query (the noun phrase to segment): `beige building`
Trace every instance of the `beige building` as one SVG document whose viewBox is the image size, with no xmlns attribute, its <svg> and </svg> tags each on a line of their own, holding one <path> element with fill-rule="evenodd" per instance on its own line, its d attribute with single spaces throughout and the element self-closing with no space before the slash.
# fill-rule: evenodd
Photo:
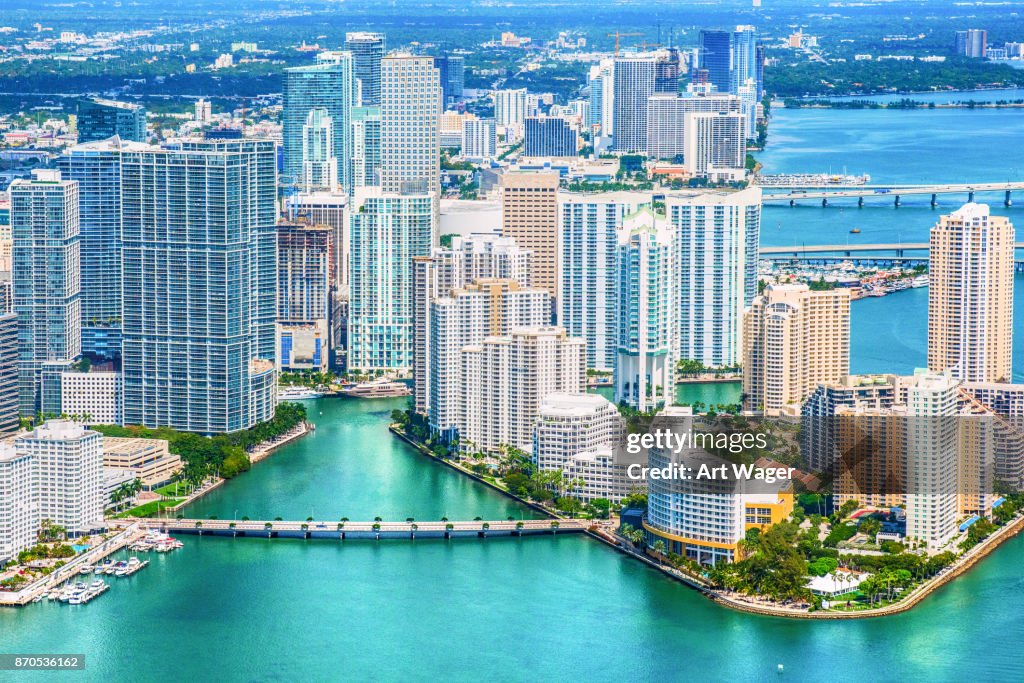
<svg viewBox="0 0 1024 683">
<path fill-rule="evenodd" d="M 552 297 L 557 296 L 558 268 L 558 194 L 559 178 L 557 173 L 530 173 L 510 172 L 502 178 L 502 235 L 513 238 L 519 247 L 531 250 L 533 254 L 532 285 L 549 291 Z"/>
<path fill-rule="evenodd" d="M 169 453 L 167 441 L 162 439 L 103 437 L 103 467 L 129 470 L 141 481 L 145 489 L 150 490 L 169 482 L 173 474 L 183 468 L 179 455 Z"/>
<path fill-rule="evenodd" d="M 849 373 L 850 291 L 846 289 L 812 291 L 804 284 L 793 285 L 770 285 L 754 299 L 744 318 L 743 341 L 743 390 L 746 410 L 763 412 L 768 415 L 798 413 L 802 403 L 819 384 L 837 382 Z"/>
<path fill-rule="evenodd" d="M 1011 376 L 1013 323 L 1012 319 L 1014 267 L 1014 228 L 1006 217 L 990 216 L 988 205 L 969 203 L 949 215 L 942 216 L 930 234 L 930 274 L 928 333 L 928 368 L 939 373 L 949 369 L 955 378 L 973 382 L 1007 382 Z"/>
</svg>

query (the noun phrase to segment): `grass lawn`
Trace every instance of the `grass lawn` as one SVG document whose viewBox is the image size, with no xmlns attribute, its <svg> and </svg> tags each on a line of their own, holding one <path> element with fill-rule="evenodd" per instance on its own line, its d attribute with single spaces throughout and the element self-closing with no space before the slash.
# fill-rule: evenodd
<svg viewBox="0 0 1024 683">
<path fill-rule="evenodd" d="M 151 517 L 156 516 L 160 510 L 167 510 L 181 503 L 185 499 L 169 499 L 171 500 L 152 501 L 130 509 L 117 515 L 118 518 L 131 517 Z"/>
<path fill-rule="evenodd" d="M 153 490 L 154 493 L 171 498 L 176 498 L 185 496 L 190 492 L 188 484 L 175 484 L 171 483 Z"/>
</svg>

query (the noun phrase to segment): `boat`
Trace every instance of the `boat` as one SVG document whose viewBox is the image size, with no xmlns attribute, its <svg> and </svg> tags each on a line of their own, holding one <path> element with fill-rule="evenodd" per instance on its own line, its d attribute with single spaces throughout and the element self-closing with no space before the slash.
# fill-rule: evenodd
<svg viewBox="0 0 1024 683">
<path fill-rule="evenodd" d="M 853 234 L 857 234 L 861 233 L 861 229 L 857 228 L 852 228 L 849 232 Z"/>
<path fill-rule="evenodd" d="M 317 399 L 323 397 L 323 392 L 319 392 L 311 389 L 300 387 L 289 387 L 278 392 L 278 401 L 296 401 Z"/>
<path fill-rule="evenodd" d="M 91 590 L 99 590 L 106 586 L 105 582 L 101 580 L 94 580 L 90 585 Z"/>
<path fill-rule="evenodd" d="M 41 594 L 35 596 L 32 600 L 33 603 L 37 603 L 42 601 L 46 595 L 41 593 Z"/>
<path fill-rule="evenodd" d="M 930 282 L 928 274 L 923 274 L 915 277 L 911 282 L 911 287 L 915 288 L 928 287 Z"/>
<path fill-rule="evenodd" d="M 354 386 L 342 389 L 341 394 L 357 398 L 373 398 L 407 396 L 412 394 L 410 387 L 407 384 L 385 378 L 380 378 L 373 380 L 357 384 Z"/>
<path fill-rule="evenodd" d="M 94 569 L 93 565 L 87 565 L 82 566 L 79 571 L 79 574 L 88 574 L 93 573 Z"/>
</svg>

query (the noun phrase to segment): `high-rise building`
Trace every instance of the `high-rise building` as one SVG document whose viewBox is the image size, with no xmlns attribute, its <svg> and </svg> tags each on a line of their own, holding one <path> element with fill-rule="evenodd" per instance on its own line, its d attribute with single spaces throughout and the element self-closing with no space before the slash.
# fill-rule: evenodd
<svg viewBox="0 0 1024 683">
<path fill-rule="evenodd" d="M 585 357 L 582 339 L 568 337 L 560 327 L 530 327 L 514 329 L 507 336 L 488 336 L 480 344 L 463 347 L 460 353 L 461 382 L 463 390 L 459 394 L 459 432 L 460 447 L 469 452 L 499 453 L 504 447 L 515 447 L 530 452 L 534 427 L 543 397 L 556 393 L 583 393 L 585 386 Z"/>
<path fill-rule="evenodd" d="M 30 417 L 39 412 L 60 414 L 60 375 L 80 354 L 81 331 L 80 285 L 79 188 L 77 181 L 62 179 L 59 171 L 37 170 L 32 180 L 15 180 L 10 187 L 13 253 L 14 308 L 18 318 L 19 380 L 20 412 Z"/>
<path fill-rule="evenodd" d="M 591 103 L 589 125 L 598 127 L 602 136 L 610 137 L 613 131 L 614 101 L 614 82 L 613 78 L 614 66 L 614 59 L 604 59 L 597 65 L 592 66 L 589 75 L 590 99 Z"/>
<path fill-rule="evenodd" d="M 630 192 L 608 192 L 587 194 L 561 193 L 558 198 L 559 229 L 558 264 L 557 321 L 572 336 L 585 339 L 587 368 L 610 372 L 615 368 L 617 353 L 617 304 L 619 293 L 617 286 L 618 233 L 624 218 L 652 202 L 650 193 Z"/>
<path fill-rule="evenodd" d="M 410 370 L 413 364 L 413 297 L 412 264 L 414 257 L 429 255 L 434 241 L 436 194 L 404 194 L 384 193 L 378 188 L 365 188 L 356 194 L 350 217 L 350 310 L 348 326 L 348 364 L 350 368 L 365 370 Z"/>
<path fill-rule="evenodd" d="M 532 266 L 531 279 L 533 285 L 547 290 L 553 297 L 557 296 L 558 280 L 558 193 L 559 179 L 558 174 L 541 172 L 531 173 L 510 172 L 503 176 L 501 189 L 502 211 L 502 235 L 514 239 L 517 245 L 532 252 Z"/>
<path fill-rule="evenodd" d="M 441 111 L 441 93 L 438 72 L 431 57 L 407 55 L 386 56 L 382 62 L 381 118 L 381 186 L 385 193 L 440 193 L 440 154 L 438 131 L 438 121 Z"/>
<path fill-rule="evenodd" d="M 371 107 L 357 107 L 352 110 L 353 147 L 352 156 L 352 167 L 353 189 L 361 187 L 380 185 L 381 151 L 381 121 L 380 110 L 378 106 Z"/>
<path fill-rule="evenodd" d="M 616 503 L 637 489 L 637 482 L 627 476 L 626 466 L 615 461 L 613 455 L 615 446 L 620 445 L 625 435 L 625 424 L 616 406 L 603 397 L 595 394 L 575 394 L 555 393 L 543 397 L 535 426 L 533 446 L 533 461 L 540 472 L 561 471 L 565 480 L 577 482 L 578 486 L 569 494 L 587 503 L 601 497 Z"/>
<path fill-rule="evenodd" d="M 0 315 L 0 433 L 7 433 L 15 431 L 19 428 L 19 367 L 18 322 L 17 315 L 12 312 Z"/>
<path fill-rule="evenodd" d="M 824 291 L 812 291 L 804 284 L 768 285 L 762 294 L 755 297 L 744 318 L 743 343 L 743 391 L 746 410 L 761 411 L 769 415 L 798 414 L 804 401 L 809 397 L 818 385 L 838 382 L 849 374 L 850 306 L 850 290 L 842 288 Z"/>
<path fill-rule="evenodd" d="M 677 276 L 675 270 L 674 237 L 665 217 L 646 207 L 625 218 L 618 234 L 616 329 L 615 396 L 617 403 L 626 403 L 643 412 L 672 404 L 675 393 L 675 354 L 678 329 L 675 314 Z"/>
<path fill-rule="evenodd" d="M 53 525 L 64 527 L 71 536 L 82 535 L 103 527 L 104 500 L 102 487 L 103 479 L 102 465 L 103 459 L 102 435 L 67 420 L 49 420 L 29 433 L 21 436 L 15 442 L 15 447 L 32 458 L 38 520 L 48 519 Z"/>
<path fill-rule="evenodd" d="M 432 430 L 450 439 L 458 434 L 460 398 L 465 389 L 459 373 L 452 370 L 459 367 L 462 349 L 470 345 L 481 344 L 487 337 L 509 335 L 514 328 L 543 326 L 549 321 L 551 304 L 548 292 L 538 289 L 523 289 L 514 280 L 480 279 L 473 284 L 448 292 L 429 303 L 429 347 L 427 361 L 429 369 L 429 392 L 427 410 Z"/>
<path fill-rule="evenodd" d="M 676 232 L 679 282 L 679 359 L 696 360 L 710 367 L 734 366 L 739 363 L 742 349 L 741 336 L 743 310 L 757 294 L 757 268 L 761 207 L 761 189 L 752 187 L 740 191 L 672 192 L 666 196 L 667 217 Z"/>
<path fill-rule="evenodd" d="M 72 371 L 62 373 L 61 382 L 62 414 L 81 422 L 93 425 L 118 425 L 123 424 L 122 374 L 118 372 L 92 370 L 87 372 L 78 372 Z"/>
<path fill-rule="evenodd" d="M 655 93 L 677 94 L 680 86 L 681 64 L 681 57 L 678 49 L 672 47 L 656 52 L 657 56 L 655 76 Z"/>
<path fill-rule="evenodd" d="M 652 96 L 648 101 L 647 124 L 647 156 L 658 159 L 680 159 L 685 163 L 690 163 L 685 159 L 686 129 L 687 115 L 695 112 L 730 113 L 740 111 L 740 99 L 733 95 L 713 93 L 702 94 L 692 90 L 681 96 L 659 93 Z"/>
<path fill-rule="evenodd" d="M 748 25 L 738 25 L 731 35 L 731 70 L 729 91 L 734 93 L 749 80 L 753 80 L 756 84 L 758 78 L 757 55 L 758 35 L 756 27 Z"/>
<path fill-rule="evenodd" d="M 656 69 L 657 57 L 649 52 L 640 54 L 619 56 L 615 58 L 613 70 L 613 129 L 612 133 L 614 150 L 622 152 L 646 153 L 647 145 L 647 106 L 649 97 L 655 92 Z"/>
<path fill-rule="evenodd" d="M 725 30 L 703 29 L 698 33 L 698 67 L 706 71 L 708 82 L 712 84 L 721 92 L 729 92 L 732 79 L 731 33 Z"/>
<path fill-rule="evenodd" d="M 431 360 L 431 304 L 436 299 L 447 296 L 478 281 L 498 279 L 516 283 L 522 289 L 530 288 L 530 264 L 533 253 L 517 246 L 512 238 L 481 235 L 466 238 L 453 238 L 452 248 L 434 248 L 430 256 L 414 257 L 413 262 L 414 373 L 414 407 L 418 413 L 426 415 L 429 411 Z"/>
<path fill-rule="evenodd" d="M 460 55 L 447 54 L 442 56 L 434 57 L 434 64 L 439 72 L 439 79 L 442 90 L 442 108 L 462 98 L 464 90 L 465 68 L 464 57 Z"/>
<path fill-rule="evenodd" d="M 317 107 L 310 110 L 302 130 L 302 174 L 300 185 L 307 191 L 323 190 L 334 191 L 338 189 L 338 169 L 339 161 L 334 148 L 334 123 L 327 109 L 322 107 Z"/>
<path fill-rule="evenodd" d="M 78 138 L 79 143 L 91 142 L 117 136 L 123 140 L 145 142 L 147 138 L 146 129 L 146 111 L 142 105 L 97 98 L 84 101 L 79 105 L 77 118 Z"/>
<path fill-rule="evenodd" d="M 285 69 L 282 131 L 284 160 L 282 181 L 310 190 L 334 190 L 334 187 L 310 187 L 305 184 L 307 163 L 327 165 L 322 155 L 329 153 L 333 157 L 339 185 L 346 190 L 351 190 L 352 125 L 351 120 L 353 82 L 353 58 L 349 52 L 326 52 L 318 55 L 316 64 Z M 323 142 L 326 129 L 330 130 L 331 143 L 327 146 Z M 313 110 L 320 110 L 312 117 Z"/>
<path fill-rule="evenodd" d="M 40 520 L 38 506 L 35 494 L 35 481 L 33 475 L 33 458 L 31 454 L 8 442 L 0 442 L 0 563 L 5 564 L 11 560 L 15 560 L 20 552 L 29 548 L 36 543 Z"/>
<path fill-rule="evenodd" d="M 198 123 L 203 124 L 210 123 L 212 118 L 212 110 L 211 101 L 201 98 L 196 101 L 194 107 L 193 120 Z"/>
<path fill-rule="evenodd" d="M 314 226 L 329 226 L 331 230 L 331 242 L 330 249 L 332 260 L 330 266 L 334 293 L 347 298 L 349 286 L 349 247 L 347 210 L 348 198 L 345 194 L 320 192 L 318 193 L 301 193 L 287 197 L 285 201 L 286 214 L 289 221 L 303 223 Z"/>
<path fill-rule="evenodd" d="M 743 115 L 737 112 L 695 112 L 686 114 L 683 153 L 687 168 L 692 175 L 735 180 L 742 179 L 745 172 L 746 144 L 746 121 Z"/>
<path fill-rule="evenodd" d="M 333 277 L 332 228 L 328 225 L 318 225 L 302 223 L 282 223 L 277 226 L 278 283 L 277 316 L 279 323 L 308 323 L 321 320 L 326 321 L 329 313 L 329 292 Z"/>
<path fill-rule="evenodd" d="M 969 203 L 949 215 L 943 216 L 931 230 L 930 241 L 928 340 L 928 366 L 934 372 L 951 371 L 953 377 L 972 382 L 1005 382 L 1010 380 L 1012 367 L 1014 259 L 1015 230 L 1007 217 L 991 216 L 988 205 Z"/>
<path fill-rule="evenodd" d="M 538 117 L 529 117 L 525 119 L 524 157 L 576 157 L 578 153 L 578 134 L 567 119 L 553 117 L 542 116 Z"/>
<path fill-rule="evenodd" d="M 488 161 L 494 159 L 497 155 L 497 145 L 496 124 L 494 119 L 468 119 L 463 122 L 461 136 L 461 156 L 467 159 L 475 161 Z"/>
<path fill-rule="evenodd" d="M 121 161 L 123 152 L 153 149 L 147 145 L 115 138 L 77 145 L 59 160 L 62 177 L 78 182 L 81 262 L 81 352 L 100 359 L 120 358 L 121 351 L 121 326 L 122 304 L 121 277 Z"/>
<path fill-rule="evenodd" d="M 122 153 L 123 347 L 124 422 L 211 434 L 241 430 L 272 416 L 274 405 L 274 373 L 277 276 L 275 216 L 276 202 L 274 142 L 261 140 L 182 143 L 178 148 Z"/>
<path fill-rule="evenodd" d="M 526 117 L 526 89 L 512 89 L 510 90 L 498 90 L 493 93 L 495 118 L 498 125 L 503 127 L 523 125 Z"/>
<path fill-rule="evenodd" d="M 367 32 L 348 32 L 345 37 L 345 49 L 351 53 L 353 58 L 353 104 L 357 106 L 375 106 L 380 104 L 381 70 L 381 62 L 385 53 L 385 35 L 381 33 Z"/>
<path fill-rule="evenodd" d="M 969 29 L 956 32 L 955 37 L 954 51 L 958 55 L 973 58 L 982 58 L 986 57 L 987 47 L 987 31 L 983 29 Z"/>
</svg>

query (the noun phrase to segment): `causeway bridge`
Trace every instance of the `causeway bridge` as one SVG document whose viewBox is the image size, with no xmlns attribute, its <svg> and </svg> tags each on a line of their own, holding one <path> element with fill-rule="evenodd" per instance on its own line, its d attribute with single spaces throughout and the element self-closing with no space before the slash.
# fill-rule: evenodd
<svg viewBox="0 0 1024 683">
<path fill-rule="evenodd" d="M 939 195 L 956 194 L 965 196 L 968 202 L 974 202 L 976 192 L 1004 192 L 1004 206 L 1012 206 L 1012 191 L 1024 190 L 1024 180 L 1012 182 L 923 185 L 867 185 L 839 187 L 830 190 L 825 186 L 798 189 L 786 188 L 780 191 L 770 186 L 763 186 L 762 202 L 788 202 L 790 206 L 795 206 L 798 201 L 817 200 L 824 206 L 828 206 L 829 202 L 838 199 L 857 199 L 857 206 L 863 206 L 866 199 L 886 199 L 892 201 L 896 207 L 900 206 L 903 197 L 914 195 L 930 195 L 931 206 L 937 206 Z"/>
<path fill-rule="evenodd" d="M 201 519 L 144 519 L 139 522 L 147 528 L 180 535 L 185 534 L 208 536 L 321 539 L 343 540 L 356 539 L 371 540 L 433 538 L 484 538 L 492 536 L 527 536 L 586 532 L 592 523 L 588 520 L 546 519 L 535 520 L 413 521 L 398 522 L 378 521 L 338 522 L 318 521 L 246 520 L 242 521 Z"/>
<path fill-rule="evenodd" d="M 763 260 L 789 262 L 797 261 L 820 265 L 850 261 L 857 265 L 883 266 L 887 267 L 897 265 L 908 267 L 919 265 L 927 265 L 929 261 L 929 244 L 924 242 L 910 242 L 906 243 L 846 244 L 785 246 L 761 246 L 759 255 Z M 1015 272 L 1024 272 L 1024 242 L 1019 242 L 1014 245 L 1017 252 L 1014 263 Z"/>
</svg>

